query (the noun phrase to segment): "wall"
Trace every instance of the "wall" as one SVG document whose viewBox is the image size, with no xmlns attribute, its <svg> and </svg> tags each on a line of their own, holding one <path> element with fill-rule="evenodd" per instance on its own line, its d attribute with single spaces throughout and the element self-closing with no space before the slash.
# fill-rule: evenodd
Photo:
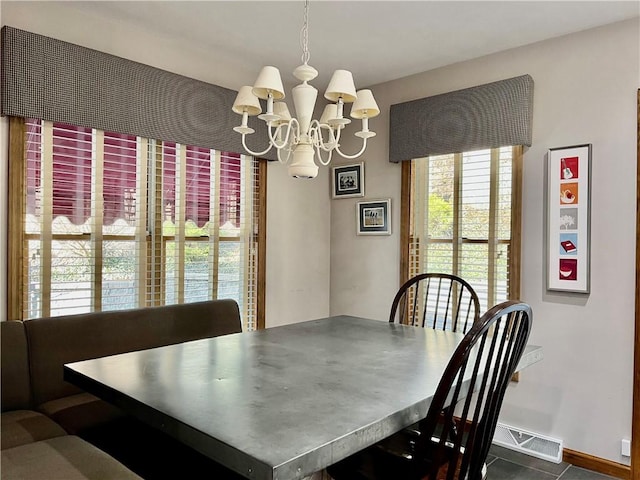
<svg viewBox="0 0 640 480">
<path fill-rule="evenodd" d="M 318 177 L 309 180 L 295 179 L 287 175 L 287 168 L 273 161 L 268 167 L 267 236 L 267 269 L 266 287 L 267 301 L 266 310 L 268 327 L 328 316 L 330 304 L 329 291 L 330 246 L 329 231 L 330 218 L 329 191 L 329 177 L 327 168 L 320 168 Z"/>
<path fill-rule="evenodd" d="M 620 456 L 620 441 L 631 436 L 634 313 L 636 160 L 636 92 L 640 85 L 639 24 L 637 19 L 590 30 L 473 60 L 372 87 L 383 114 L 371 121 L 371 128 L 378 132 L 366 154 L 366 199 L 391 197 L 393 206 L 393 234 L 389 237 L 356 237 L 353 200 L 331 201 L 331 314 L 348 313 L 385 320 L 399 280 L 399 236 L 400 166 L 388 163 L 388 111 L 393 104 L 529 73 L 534 79 L 533 145 L 524 152 L 522 288 L 521 299 L 533 305 L 534 323 L 531 342 L 544 346 L 544 360 L 523 372 L 521 384 L 510 387 L 501 416 L 501 422 L 564 440 L 565 447 L 628 465 L 629 458 Z M 547 148 L 591 143 L 593 147 L 591 238 L 592 242 L 591 295 L 571 295 L 546 292 L 544 285 L 543 234 L 544 171 Z"/>
<path fill-rule="evenodd" d="M 305 182 L 286 177 L 286 169 L 276 163 L 268 166 L 267 259 L 266 324 L 270 326 L 327 316 L 329 312 L 329 231 L 330 221 L 328 175 L 325 168 L 316 179 Z M 119 22 L 73 8 L 73 2 L 1 2 L 2 25 L 8 25 L 102 51 L 228 88 L 238 88 L 227 84 L 216 76 L 228 66 L 219 64 L 213 68 L 206 60 L 206 52 L 201 51 L 199 46 L 185 43 L 182 39 L 163 37 L 162 33 L 145 29 L 144 25 Z M 6 258 L 6 205 L 7 137 L 6 118 L 0 121 L 0 167 L 0 200 L 0 258 Z M 0 275 L 0 305 L 3 317 L 6 311 L 6 275 L 3 269 Z"/>
</svg>

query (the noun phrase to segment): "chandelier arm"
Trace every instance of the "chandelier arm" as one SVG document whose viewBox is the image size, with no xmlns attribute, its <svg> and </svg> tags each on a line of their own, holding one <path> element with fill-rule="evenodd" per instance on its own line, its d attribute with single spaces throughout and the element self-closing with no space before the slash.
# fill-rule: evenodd
<svg viewBox="0 0 640 480">
<path fill-rule="evenodd" d="M 277 158 L 279 162 L 283 165 L 289 164 L 288 163 L 291 157 L 292 151 L 292 149 L 286 149 L 288 153 L 285 159 L 282 159 L 281 153 L 283 149 L 277 149 Z"/>
<path fill-rule="evenodd" d="M 353 159 L 357 158 L 363 154 L 366 148 L 367 140 L 365 137 L 363 140 L 363 144 L 361 150 L 357 153 L 353 155 L 349 155 L 344 153 L 340 150 L 339 146 L 336 146 L 335 150 L 339 153 L 338 154 L 344 158 L 349 159 Z"/>
<path fill-rule="evenodd" d="M 333 128 L 325 124 L 321 124 L 318 120 L 314 119 L 311 123 L 310 129 L 311 137 L 312 142 L 316 148 L 321 148 L 324 152 L 329 152 L 337 145 L 337 141 L 333 132 Z M 322 135 L 322 128 L 326 128 L 329 132 L 329 140 L 326 144 Z"/>
<path fill-rule="evenodd" d="M 331 161 L 332 157 L 333 149 L 329 149 L 327 150 L 323 148 L 321 151 L 321 149 L 319 145 L 316 145 L 317 156 L 319 161 L 322 166 L 328 166 Z M 329 152 L 326 160 L 323 160 L 322 156 L 322 150 Z"/>
<path fill-rule="evenodd" d="M 339 146 L 340 136 L 341 138 L 341 131 L 344 129 L 339 127 L 341 126 L 336 126 L 335 131 L 336 129 L 335 137 L 335 141 L 337 146 Z"/>
<path fill-rule="evenodd" d="M 255 157 L 260 157 L 264 155 L 270 151 L 274 144 L 270 144 L 268 148 L 261 152 L 255 152 L 250 149 L 246 144 L 246 134 L 242 134 L 242 143 L 245 150 L 250 154 Z"/>
<path fill-rule="evenodd" d="M 278 125 L 275 129 L 275 131 L 272 131 L 272 126 L 268 125 L 268 133 L 270 142 L 275 148 L 279 150 L 285 147 L 289 140 L 289 136 L 294 127 L 298 124 L 297 119 L 293 118 L 286 124 L 287 128 L 285 137 L 281 144 L 278 144 L 277 134 L 284 126 L 284 124 Z"/>
</svg>

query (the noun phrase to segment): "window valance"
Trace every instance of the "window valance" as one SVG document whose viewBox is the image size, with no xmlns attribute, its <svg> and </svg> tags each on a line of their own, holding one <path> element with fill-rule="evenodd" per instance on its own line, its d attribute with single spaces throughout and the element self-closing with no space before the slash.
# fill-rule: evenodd
<svg viewBox="0 0 640 480">
<path fill-rule="evenodd" d="M 27 118 L 34 118 L 88 127 L 225 151 L 243 152 L 241 137 L 231 129 L 238 123 L 238 116 L 231 111 L 236 91 L 186 77 L 109 54 L 11 27 L 6 25 L 2 28 L 1 99 L 1 114 Z M 265 125 L 252 117 L 249 124 L 257 131 L 251 140 L 258 146 L 268 143 Z"/>
<path fill-rule="evenodd" d="M 391 162 L 398 162 L 421 157 L 513 145 L 531 146 L 532 133 L 531 128 L 533 109 L 533 79 L 529 74 L 500 81 L 403 103 L 392 105 L 390 109 L 390 137 L 389 158 Z"/>
</svg>

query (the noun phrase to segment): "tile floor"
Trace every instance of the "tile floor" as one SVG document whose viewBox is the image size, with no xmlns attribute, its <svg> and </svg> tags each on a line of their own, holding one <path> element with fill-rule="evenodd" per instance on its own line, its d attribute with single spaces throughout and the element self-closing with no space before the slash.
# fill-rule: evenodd
<svg viewBox="0 0 640 480">
<path fill-rule="evenodd" d="M 557 464 L 495 445 L 493 445 L 487 458 L 487 480 L 615 480 L 615 477 L 604 475 L 577 467 L 564 462 Z M 324 472 L 319 472 L 312 476 L 310 480 L 331 480 L 330 476 Z"/>
<path fill-rule="evenodd" d="M 487 460 L 487 480 L 610 480 L 616 478 L 597 473 L 574 466 L 564 462 L 557 464 L 540 459 L 495 445 L 493 445 Z"/>
</svg>

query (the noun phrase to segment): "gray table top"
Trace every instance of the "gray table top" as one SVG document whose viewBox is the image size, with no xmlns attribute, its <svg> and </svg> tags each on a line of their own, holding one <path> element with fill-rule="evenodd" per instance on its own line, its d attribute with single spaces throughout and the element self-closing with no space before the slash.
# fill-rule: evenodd
<svg viewBox="0 0 640 480">
<path fill-rule="evenodd" d="M 284 480 L 304 478 L 384 438 L 424 417 L 443 370 L 463 335 L 346 316 L 329 318 L 84 361 L 65 365 L 65 379 L 115 404 L 248 478 L 263 480 Z M 529 346 L 519 365 L 520 369 L 543 358 L 541 347 Z"/>
</svg>

